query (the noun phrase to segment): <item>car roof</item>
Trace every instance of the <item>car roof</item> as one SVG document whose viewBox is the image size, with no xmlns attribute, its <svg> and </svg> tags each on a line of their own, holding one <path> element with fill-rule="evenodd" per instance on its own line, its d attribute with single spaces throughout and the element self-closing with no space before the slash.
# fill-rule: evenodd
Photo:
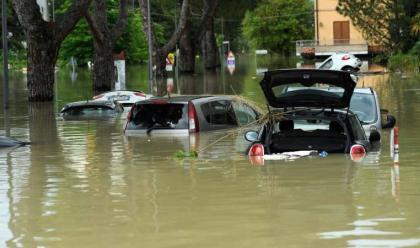
<svg viewBox="0 0 420 248">
<path fill-rule="evenodd" d="M 81 101 L 69 103 L 65 105 L 61 111 L 62 112 L 67 110 L 71 108 L 82 107 L 94 107 L 101 106 L 113 109 L 115 108 L 117 103 L 116 103 L 112 101 L 94 100 L 88 100 L 86 101 Z"/>
<path fill-rule="evenodd" d="M 230 98 L 230 96 L 221 96 L 203 95 L 177 95 L 179 96 L 175 96 L 167 97 L 168 96 L 162 97 L 153 97 L 149 99 L 144 100 L 136 103 L 139 104 L 145 104 L 154 103 L 154 101 L 158 100 L 163 100 L 167 102 L 168 103 L 183 103 L 199 99 L 209 98 L 216 97 Z"/>
<path fill-rule="evenodd" d="M 143 91 L 135 90 L 113 90 L 115 91 L 110 91 L 102 93 L 102 94 L 106 94 L 119 93 L 123 93 L 121 92 L 127 93 L 125 92 L 132 93 L 144 93 Z"/>
</svg>

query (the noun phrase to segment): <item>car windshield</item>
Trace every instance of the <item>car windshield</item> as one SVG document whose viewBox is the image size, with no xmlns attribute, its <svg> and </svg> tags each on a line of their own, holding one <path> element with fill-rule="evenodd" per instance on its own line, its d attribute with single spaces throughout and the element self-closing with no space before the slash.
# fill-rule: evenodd
<svg viewBox="0 0 420 248">
<path fill-rule="evenodd" d="M 181 103 L 179 104 L 140 104 L 136 105 L 132 111 L 132 116 L 127 126 L 127 129 L 145 130 L 162 129 L 188 129 L 188 105 Z"/>
<path fill-rule="evenodd" d="M 350 105 L 350 109 L 357 115 L 359 119 L 363 124 L 367 124 L 372 123 L 376 121 L 377 115 L 376 110 L 377 112 L 376 105 L 374 95 L 370 94 L 358 93 L 354 93 L 351 99 Z"/>
</svg>

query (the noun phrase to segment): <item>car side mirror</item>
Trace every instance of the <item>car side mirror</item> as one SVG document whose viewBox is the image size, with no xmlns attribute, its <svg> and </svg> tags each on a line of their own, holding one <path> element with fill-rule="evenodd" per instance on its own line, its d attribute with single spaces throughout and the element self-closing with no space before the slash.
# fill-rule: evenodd
<svg viewBox="0 0 420 248">
<path fill-rule="evenodd" d="M 250 142 L 254 142 L 257 141 L 258 137 L 258 133 L 255 131 L 249 131 L 245 133 L 245 139 Z"/>
<path fill-rule="evenodd" d="M 389 110 L 387 109 L 380 109 L 380 113 L 384 115 L 385 113 L 385 115 L 389 113 Z"/>
<path fill-rule="evenodd" d="M 389 114 L 386 115 L 386 120 L 382 124 L 382 128 L 384 129 L 393 128 L 395 126 L 396 122 L 396 118 L 393 116 Z"/>
<path fill-rule="evenodd" d="M 376 130 L 372 130 L 370 133 L 369 138 L 369 142 L 372 143 L 380 141 L 381 137 L 380 133 Z"/>
</svg>

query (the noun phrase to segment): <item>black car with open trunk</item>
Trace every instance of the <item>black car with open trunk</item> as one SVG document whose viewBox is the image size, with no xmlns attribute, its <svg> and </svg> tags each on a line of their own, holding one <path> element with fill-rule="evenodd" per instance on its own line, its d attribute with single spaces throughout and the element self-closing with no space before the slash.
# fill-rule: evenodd
<svg viewBox="0 0 420 248">
<path fill-rule="evenodd" d="M 270 109 L 268 118 L 260 127 L 259 131 L 247 131 L 245 138 L 253 143 L 248 150 L 248 156 L 260 156 L 271 154 L 294 151 L 309 150 L 324 151 L 330 153 L 365 153 L 381 138 L 377 131 L 372 132 L 368 140 L 357 116 L 348 108 L 356 83 L 348 72 L 327 70 L 296 69 L 282 70 L 268 71 L 260 83 Z M 338 87 L 344 90 L 335 92 L 325 91 L 324 87 Z M 295 87 L 296 90 L 289 91 L 287 87 Z"/>
</svg>

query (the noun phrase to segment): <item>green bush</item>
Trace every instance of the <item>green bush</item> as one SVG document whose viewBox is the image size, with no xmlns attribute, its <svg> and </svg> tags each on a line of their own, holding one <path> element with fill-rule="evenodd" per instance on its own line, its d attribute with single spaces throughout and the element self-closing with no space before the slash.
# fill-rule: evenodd
<svg viewBox="0 0 420 248">
<path fill-rule="evenodd" d="M 406 72 L 404 73 L 410 72 L 414 73 L 415 72 L 419 72 L 420 62 L 419 56 L 412 54 L 408 54 L 398 53 L 391 56 L 388 61 L 388 67 L 391 71 L 396 72 Z"/>
<path fill-rule="evenodd" d="M 27 56 L 26 51 L 25 49 L 21 49 L 16 51 L 12 50 L 9 50 L 8 57 L 8 63 L 10 68 L 13 69 L 19 69 L 23 68 L 27 66 Z M 3 53 L 1 53 L 0 56 L 0 62 L 4 61 L 3 60 Z"/>
<path fill-rule="evenodd" d="M 418 40 L 412 48 L 411 47 L 410 54 L 415 55 L 419 57 L 420 57 L 420 39 L 419 42 Z"/>
</svg>

